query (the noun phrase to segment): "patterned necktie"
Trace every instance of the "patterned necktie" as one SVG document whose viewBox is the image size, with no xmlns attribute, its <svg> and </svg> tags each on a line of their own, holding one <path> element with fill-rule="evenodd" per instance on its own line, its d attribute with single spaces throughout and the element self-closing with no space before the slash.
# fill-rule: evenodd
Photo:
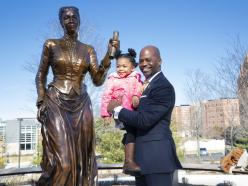
<svg viewBox="0 0 248 186">
<path fill-rule="evenodd" d="M 142 86 L 142 93 L 143 93 L 149 84 L 149 81 L 147 80 L 145 80 Z"/>
</svg>

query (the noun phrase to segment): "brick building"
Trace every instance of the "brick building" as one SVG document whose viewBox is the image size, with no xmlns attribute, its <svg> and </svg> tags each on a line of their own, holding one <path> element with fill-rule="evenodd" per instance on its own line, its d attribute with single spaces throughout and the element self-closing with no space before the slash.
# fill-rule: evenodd
<svg viewBox="0 0 248 186">
<path fill-rule="evenodd" d="M 176 124 L 178 131 L 181 136 L 196 136 L 196 128 L 198 125 L 198 132 L 200 136 L 210 138 L 214 138 L 219 137 L 224 131 L 227 127 L 240 125 L 239 108 L 239 103 L 238 99 L 233 99 L 229 98 L 227 99 L 222 99 L 210 100 L 201 102 L 199 106 L 188 105 L 184 105 L 176 106 L 173 111 L 172 115 L 172 119 Z"/>
</svg>

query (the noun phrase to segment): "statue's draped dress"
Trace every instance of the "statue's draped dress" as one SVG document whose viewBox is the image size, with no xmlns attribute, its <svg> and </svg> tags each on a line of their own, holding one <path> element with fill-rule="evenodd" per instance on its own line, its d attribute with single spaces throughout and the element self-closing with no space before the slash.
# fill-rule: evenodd
<svg viewBox="0 0 248 186">
<path fill-rule="evenodd" d="M 95 142 L 92 108 L 90 98 L 86 91 L 86 86 L 82 83 L 87 72 L 90 73 L 93 83 L 98 86 L 102 84 L 105 79 L 107 71 L 103 64 L 98 66 L 96 55 L 93 47 L 84 44 L 75 39 L 64 36 L 62 39 L 51 39 L 46 41 L 44 45 L 40 64 L 36 78 L 36 83 L 38 95 L 38 102 L 44 102 L 45 110 L 41 118 L 42 127 L 41 130 L 43 138 L 43 155 L 41 164 L 42 174 L 37 185 L 72 186 L 85 186 L 92 185 L 94 177 L 97 171 L 96 169 L 95 154 L 94 150 Z M 46 86 L 46 81 L 49 67 L 51 67 L 53 75 L 53 81 Z"/>
</svg>

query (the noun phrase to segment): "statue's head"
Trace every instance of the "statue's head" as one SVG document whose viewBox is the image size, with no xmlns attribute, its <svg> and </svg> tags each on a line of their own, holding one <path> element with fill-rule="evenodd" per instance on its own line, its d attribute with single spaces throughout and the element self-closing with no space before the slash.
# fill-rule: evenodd
<svg viewBox="0 0 248 186">
<path fill-rule="evenodd" d="M 77 33 L 80 25 L 80 17 L 78 8 L 77 8 L 73 6 L 68 6 L 66 7 L 61 7 L 59 11 L 59 17 L 60 23 L 66 33 L 71 34 Z"/>
</svg>

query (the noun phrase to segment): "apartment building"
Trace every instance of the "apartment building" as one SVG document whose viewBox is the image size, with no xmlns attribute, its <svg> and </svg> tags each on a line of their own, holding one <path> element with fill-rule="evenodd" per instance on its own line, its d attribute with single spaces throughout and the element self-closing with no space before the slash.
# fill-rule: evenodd
<svg viewBox="0 0 248 186">
<path fill-rule="evenodd" d="M 177 128 L 181 136 L 195 136 L 198 131 L 199 136 L 210 138 L 220 136 L 227 127 L 240 125 L 239 107 L 239 103 L 238 99 L 234 98 L 224 98 L 222 99 L 210 100 L 201 102 L 199 105 L 184 105 L 176 106 L 173 111 L 172 116 L 172 122 L 176 122 Z"/>
</svg>

